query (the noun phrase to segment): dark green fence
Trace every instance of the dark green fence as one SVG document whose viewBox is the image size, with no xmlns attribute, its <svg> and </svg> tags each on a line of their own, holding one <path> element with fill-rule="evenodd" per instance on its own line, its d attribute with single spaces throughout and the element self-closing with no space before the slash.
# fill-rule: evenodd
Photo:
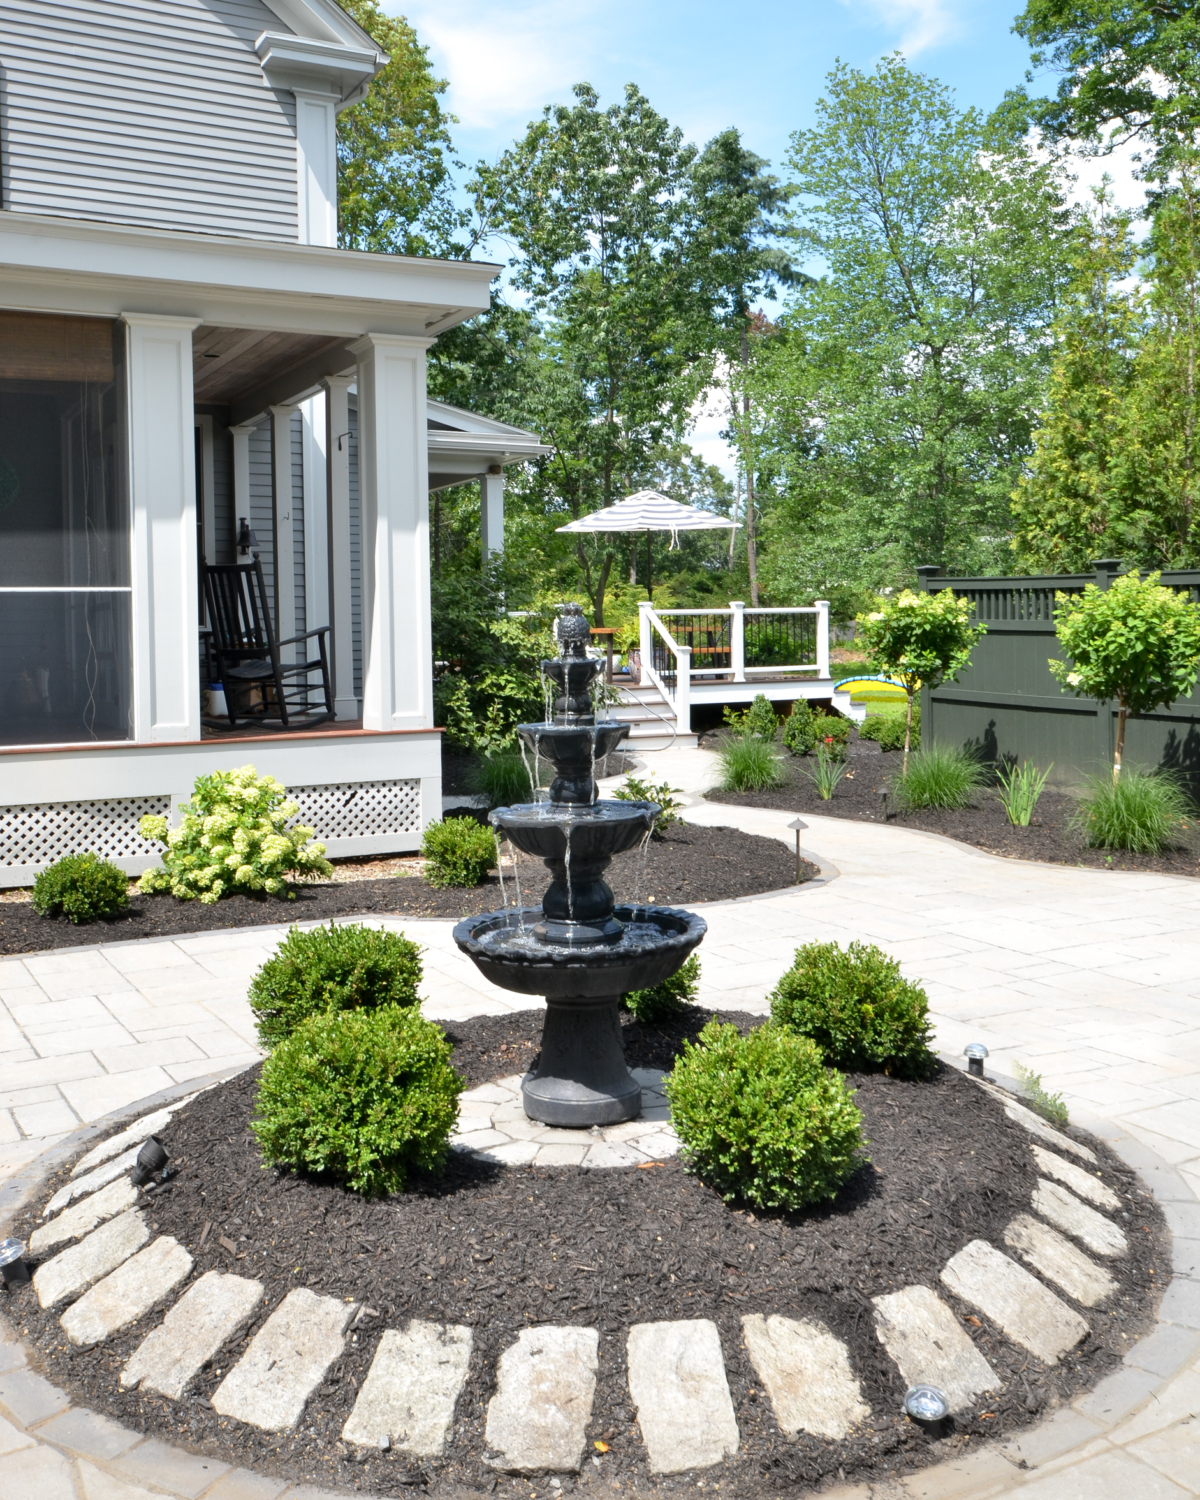
<svg viewBox="0 0 1200 1500">
<path fill-rule="evenodd" d="M 1068 786 L 1112 763 L 1116 708 L 1063 692 L 1050 674 L 1047 660 L 1062 657 L 1054 630 L 1055 593 L 1079 594 L 1090 581 L 1106 589 L 1121 572 L 1118 562 L 1102 561 L 1088 574 L 1019 577 L 951 578 L 932 568 L 919 569 L 922 587 L 932 591 L 948 589 L 972 602 L 974 618 L 989 627 L 973 651 L 971 662 L 955 682 L 922 694 L 922 735 L 926 741 L 976 746 L 987 760 L 1028 759 L 1045 768 L 1052 763 L 1051 783 Z M 1200 694 L 1200 690 L 1166 710 L 1128 722 L 1124 763 L 1176 769 L 1200 790 Z M 1200 571 L 1163 572 L 1161 582 L 1200 599 Z"/>
</svg>

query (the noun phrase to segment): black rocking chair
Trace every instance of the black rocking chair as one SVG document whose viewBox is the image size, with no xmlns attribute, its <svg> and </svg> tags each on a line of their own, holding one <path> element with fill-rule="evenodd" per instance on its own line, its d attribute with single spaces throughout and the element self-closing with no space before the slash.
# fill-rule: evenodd
<svg viewBox="0 0 1200 1500">
<path fill-rule="evenodd" d="M 230 726 L 236 727 L 239 720 L 259 723 L 278 719 L 284 729 L 310 727 L 334 718 L 326 626 L 276 642 L 261 562 L 256 555 L 250 563 L 234 565 L 203 565 L 203 580 L 211 639 L 211 652 L 220 674 Z M 318 659 L 288 662 L 281 659 L 282 648 L 317 640 Z M 310 682 L 310 674 L 321 672 L 320 686 Z"/>
</svg>

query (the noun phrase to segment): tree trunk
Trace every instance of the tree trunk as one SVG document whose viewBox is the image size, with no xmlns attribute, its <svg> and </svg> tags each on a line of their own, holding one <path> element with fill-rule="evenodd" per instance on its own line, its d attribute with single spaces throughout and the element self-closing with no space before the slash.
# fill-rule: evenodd
<svg viewBox="0 0 1200 1500">
<path fill-rule="evenodd" d="M 910 750 L 913 710 L 913 693 L 910 689 L 907 694 L 906 705 L 906 727 L 902 768 L 902 778 L 906 777 Z"/>
<path fill-rule="evenodd" d="M 1118 714 L 1113 769 L 1113 775 L 1114 785 L 1118 782 L 1121 771 L 1128 711 L 1124 703 L 1118 700 Z"/>
</svg>

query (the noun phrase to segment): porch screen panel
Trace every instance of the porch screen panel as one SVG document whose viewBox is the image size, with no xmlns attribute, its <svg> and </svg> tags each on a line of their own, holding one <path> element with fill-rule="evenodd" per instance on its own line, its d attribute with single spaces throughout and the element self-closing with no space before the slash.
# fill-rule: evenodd
<svg viewBox="0 0 1200 1500">
<path fill-rule="evenodd" d="M 115 321 L 0 312 L 0 744 L 16 744 L 122 740 L 130 738 L 132 691 L 129 506 L 124 474 L 122 337 Z"/>
</svg>

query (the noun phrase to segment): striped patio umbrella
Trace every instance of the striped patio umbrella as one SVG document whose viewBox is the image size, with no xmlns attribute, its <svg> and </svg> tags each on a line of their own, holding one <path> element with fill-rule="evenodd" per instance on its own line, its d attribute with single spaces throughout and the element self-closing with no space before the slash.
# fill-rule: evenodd
<svg viewBox="0 0 1200 1500">
<path fill-rule="evenodd" d="M 580 533 L 624 532 L 647 532 L 647 590 L 652 600 L 652 567 L 651 534 L 656 531 L 672 533 L 671 548 L 678 548 L 678 532 L 727 529 L 741 525 L 733 520 L 674 501 L 658 492 L 643 490 L 629 496 L 613 505 L 591 513 L 556 529 L 561 532 Z"/>
</svg>

